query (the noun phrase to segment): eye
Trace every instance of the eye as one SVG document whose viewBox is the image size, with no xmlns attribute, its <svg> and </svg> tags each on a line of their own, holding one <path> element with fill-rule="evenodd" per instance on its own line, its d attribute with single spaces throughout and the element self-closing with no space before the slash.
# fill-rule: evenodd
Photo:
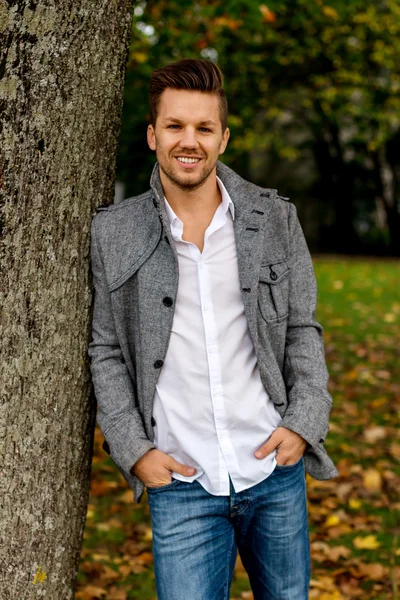
<svg viewBox="0 0 400 600">
<path fill-rule="evenodd" d="M 211 130 L 205 127 L 200 127 L 199 129 L 204 131 L 207 132 L 211 132 Z"/>
<path fill-rule="evenodd" d="M 177 124 L 172 124 L 168 126 L 168 128 L 172 128 L 173 129 L 181 127 Z"/>
</svg>

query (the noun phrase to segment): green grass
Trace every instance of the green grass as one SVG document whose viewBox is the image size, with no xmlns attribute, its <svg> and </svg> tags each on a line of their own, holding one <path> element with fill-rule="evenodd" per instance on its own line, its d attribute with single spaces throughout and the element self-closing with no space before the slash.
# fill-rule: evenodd
<svg viewBox="0 0 400 600">
<path fill-rule="evenodd" d="M 339 468 L 340 478 L 321 483 L 307 476 L 309 503 L 310 534 L 313 560 L 312 579 L 318 581 L 328 576 L 335 591 L 323 600 L 351 600 L 348 585 L 359 586 L 362 600 L 397 600 L 395 580 L 400 578 L 400 483 L 400 260 L 350 259 L 315 257 L 314 263 L 318 286 L 317 319 L 324 329 L 326 359 L 330 376 L 329 388 L 333 398 L 330 429 L 326 442 L 326 450 Z M 106 590 L 102 598 L 109 600 L 139 599 L 148 600 L 156 598 L 154 577 L 151 559 L 151 525 L 149 507 L 145 501 L 138 506 L 132 504 L 130 491 L 110 459 L 101 449 L 102 436 L 97 429 L 92 477 L 92 487 L 78 579 L 77 600 L 89 584 Z M 243 598 L 250 589 L 247 576 L 238 562 L 231 590 L 231 598 Z M 386 571 L 381 578 L 355 577 L 359 564 L 380 563 Z M 340 557 L 335 562 L 324 556 L 318 548 L 321 541 L 328 548 L 346 547 L 351 551 L 346 558 Z M 365 549 L 356 548 L 354 540 L 374 535 L 379 548 Z M 323 590 L 312 584 L 309 598 L 323 598 Z M 337 517 L 338 524 L 326 524 L 332 515 Z M 377 489 L 371 488 L 370 476 Z"/>
</svg>

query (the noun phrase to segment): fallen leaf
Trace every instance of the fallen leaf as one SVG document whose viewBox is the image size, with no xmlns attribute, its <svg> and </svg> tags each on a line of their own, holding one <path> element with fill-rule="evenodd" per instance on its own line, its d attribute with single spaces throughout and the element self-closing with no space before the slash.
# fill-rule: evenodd
<svg viewBox="0 0 400 600">
<path fill-rule="evenodd" d="M 369 535 L 365 537 L 361 537 L 357 536 L 353 541 L 354 546 L 358 549 L 376 549 L 381 546 L 380 542 L 377 540 L 376 536 L 372 535 Z"/>
<path fill-rule="evenodd" d="M 312 588 L 316 588 L 325 591 L 334 591 L 336 590 L 336 586 L 333 578 L 328 576 L 321 576 L 318 580 L 312 579 L 310 581 L 310 587 Z"/>
<path fill-rule="evenodd" d="M 89 585 L 84 587 L 80 590 L 75 593 L 75 598 L 78 600 L 94 600 L 101 599 L 108 594 L 105 589 L 98 586 Z"/>
<path fill-rule="evenodd" d="M 368 443 L 374 443 L 385 438 L 386 436 L 386 432 L 385 428 L 380 426 L 375 426 L 377 427 L 370 427 L 364 430 L 364 437 Z"/>
<path fill-rule="evenodd" d="M 380 472 L 375 469 L 367 469 L 364 474 L 364 487 L 371 491 L 380 491 L 382 487 L 382 478 Z"/>
<path fill-rule="evenodd" d="M 326 520 L 324 524 L 326 527 L 330 527 L 338 525 L 340 523 L 340 519 L 338 515 L 336 514 L 332 514 L 334 515 L 330 515 Z"/>
<path fill-rule="evenodd" d="M 326 558 L 334 562 L 337 562 L 339 558 L 343 557 L 344 558 L 348 558 L 352 553 L 351 549 L 344 546 L 339 546 L 335 547 L 329 548 L 329 551 L 326 552 Z"/>
<path fill-rule="evenodd" d="M 379 563 L 360 563 L 357 565 L 360 576 L 365 578 L 369 580 L 378 581 L 387 581 L 389 574 L 389 569 L 381 564 Z"/>
<path fill-rule="evenodd" d="M 384 315 L 384 321 L 388 323 L 393 323 L 396 319 L 396 315 L 392 313 L 388 313 Z"/>
<path fill-rule="evenodd" d="M 390 446 L 389 450 L 391 454 L 395 459 L 400 460 L 400 443 L 394 442 L 390 445 Z"/>
</svg>

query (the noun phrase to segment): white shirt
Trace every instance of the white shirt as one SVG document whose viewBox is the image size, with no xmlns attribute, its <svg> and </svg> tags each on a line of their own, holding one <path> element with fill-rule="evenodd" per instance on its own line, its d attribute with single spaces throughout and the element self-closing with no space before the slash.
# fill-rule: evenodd
<svg viewBox="0 0 400 600">
<path fill-rule="evenodd" d="M 242 301 L 238 270 L 233 224 L 234 206 L 221 180 L 216 177 L 223 198 L 205 232 L 203 252 L 193 243 L 182 240 L 183 224 L 164 198 L 179 262 L 179 284 L 169 346 L 157 384 L 153 407 L 155 446 L 181 463 L 197 468 L 196 474 L 189 477 L 173 472 L 172 477 L 189 483 L 195 479 L 212 495 L 230 495 L 229 474 L 236 493 L 244 490 L 260 482 L 270 475 L 276 466 L 275 451 L 263 459 L 257 459 L 253 454 L 267 439 L 280 423 L 281 418 L 262 383 Z"/>
</svg>

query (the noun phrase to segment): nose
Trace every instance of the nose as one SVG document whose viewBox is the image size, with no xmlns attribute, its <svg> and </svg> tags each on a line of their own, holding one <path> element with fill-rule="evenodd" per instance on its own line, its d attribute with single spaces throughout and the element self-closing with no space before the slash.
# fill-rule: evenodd
<svg viewBox="0 0 400 600">
<path fill-rule="evenodd" d="M 181 147 L 184 148 L 190 149 L 194 149 L 198 147 L 198 141 L 197 141 L 195 129 L 190 127 L 191 128 L 187 127 L 183 130 L 183 134 L 181 139 L 180 142 Z"/>
</svg>

